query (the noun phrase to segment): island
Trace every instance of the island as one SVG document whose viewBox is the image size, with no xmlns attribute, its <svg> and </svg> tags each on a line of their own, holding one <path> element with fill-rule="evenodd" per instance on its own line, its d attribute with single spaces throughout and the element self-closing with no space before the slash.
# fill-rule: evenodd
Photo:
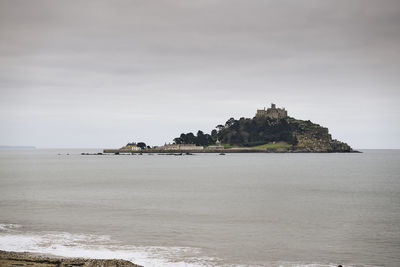
<svg viewBox="0 0 400 267">
<path fill-rule="evenodd" d="M 353 149 L 346 143 L 333 139 L 328 129 L 312 122 L 309 120 L 299 120 L 289 116 L 285 108 L 277 108 L 275 104 L 271 104 L 270 108 L 258 109 L 253 118 L 241 118 L 237 120 L 233 118 L 228 119 L 224 124 L 217 125 L 209 134 L 199 130 L 195 136 L 193 133 L 182 133 L 180 136 L 173 139 L 173 143 L 166 144 L 162 146 L 148 146 L 143 142 L 132 142 L 118 149 L 105 149 L 103 153 L 111 153 L 118 154 L 129 153 L 133 154 L 138 153 L 336 153 L 345 153 L 360 152 Z"/>
</svg>

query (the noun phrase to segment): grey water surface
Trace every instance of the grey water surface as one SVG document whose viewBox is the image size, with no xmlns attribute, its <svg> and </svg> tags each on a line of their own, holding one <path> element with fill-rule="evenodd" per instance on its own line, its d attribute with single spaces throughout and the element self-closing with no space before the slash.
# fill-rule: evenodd
<svg viewBox="0 0 400 267">
<path fill-rule="evenodd" d="M 360 154 L 228 154 L 224 156 L 215 154 L 198 154 L 191 156 L 145 155 L 114 155 L 84 156 L 79 153 L 89 151 L 84 149 L 70 150 L 0 150 L 0 249 L 53 253 L 57 255 L 120 257 L 150 266 L 234 266 L 238 265 L 283 266 L 306 266 L 310 264 L 317 266 L 400 266 L 400 150 L 365 150 Z"/>
</svg>

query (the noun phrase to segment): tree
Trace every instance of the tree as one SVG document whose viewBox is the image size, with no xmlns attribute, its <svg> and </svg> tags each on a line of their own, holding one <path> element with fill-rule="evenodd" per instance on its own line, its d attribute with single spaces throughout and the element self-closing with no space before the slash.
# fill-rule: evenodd
<svg viewBox="0 0 400 267">
<path fill-rule="evenodd" d="M 189 144 L 195 144 L 196 142 L 196 136 L 191 132 L 187 134 L 186 135 L 186 139 L 185 141 L 187 141 L 184 143 Z"/>
<path fill-rule="evenodd" d="M 224 125 L 220 125 L 222 124 L 218 125 L 214 128 L 217 128 L 220 132 L 224 127 Z"/>
<path fill-rule="evenodd" d="M 182 139 L 179 137 L 175 138 L 174 137 L 173 142 L 176 144 L 182 144 Z"/>
<path fill-rule="evenodd" d="M 192 133 L 183 133 L 173 141 L 177 144 L 194 144 L 202 146 L 207 146 L 213 144 L 218 140 L 225 144 L 244 146 L 254 146 L 276 141 L 283 141 L 292 144 L 296 144 L 297 140 L 294 134 L 297 131 L 299 131 L 298 127 L 290 123 L 286 120 L 282 120 L 256 117 L 252 119 L 242 117 L 238 120 L 231 118 L 223 125 L 218 125 L 209 135 L 200 130 L 197 132 L 196 136 Z"/>
<path fill-rule="evenodd" d="M 141 147 L 139 148 L 144 149 L 146 148 L 146 144 L 143 142 L 139 142 L 138 144 L 137 142 L 137 147 Z"/>
<path fill-rule="evenodd" d="M 218 133 L 216 129 L 213 129 L 211 132 L 211 137 L 214 142 L 216 142 L 218 138 L 218 134 L 217 136 Z"/>
<path fill-rule="evenodd" d="M 235 120 L 232 116 L 227 122 L 226 120 L 225 127 L 229 127 L 235 123 Z"/>
<path fill-rule="evenodd" d="M 208 144 L 206 144 L 207 142 L 206 138 L 204 134 L 201 130 L 200 130 L 197 132 L 196 145 L 203 146 Z"/>
</svg>

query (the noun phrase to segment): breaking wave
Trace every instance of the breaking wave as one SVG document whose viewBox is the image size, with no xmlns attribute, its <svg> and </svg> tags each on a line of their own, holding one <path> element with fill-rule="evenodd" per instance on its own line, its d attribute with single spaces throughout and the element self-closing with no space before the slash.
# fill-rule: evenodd
<svg viewBox="0 0 400 267">
<path fill-rule="evenodd" d="M 215 258 L 202 256 L 200 248 L 182 247 L 142 246 L 138 246 L 122 245 L 105 235 L 74 234 L 63 232 L 44 232 L 34 233 L 18 231 L 21 226 L 13 224 L 0 224 L 0 249 L 8 251 L 40 253 L 66 257 L 99 258 L 104 259 L 124 259 L 143 266 L 214 266 L 218 265 L 219 259 Z"/>
<path fill-rule="evenodd" d="M 23 227 L 17 224 L 0 224 L 0 250 L 20 252 L 26 252 L 56 255 L 54 256 L 105 259 L 121 259 L 130 261 L 143 266 L 178 266 L 192 267 L 209 266 L 258 266 L 297 267 L 336 267 L 337 264 L 315 264 L 287 262 L 269 263 L 259 265 L 227 264 L 220 258 L 204 256 L 202 249 L 190 247 L 141 246 L 123 245 L 106 235 L 75 234 L 64 232 L 26 232 L 22 231 Z M 354 265 L 343 265 L 343 267 L 349 267 Z"/>
</svg>

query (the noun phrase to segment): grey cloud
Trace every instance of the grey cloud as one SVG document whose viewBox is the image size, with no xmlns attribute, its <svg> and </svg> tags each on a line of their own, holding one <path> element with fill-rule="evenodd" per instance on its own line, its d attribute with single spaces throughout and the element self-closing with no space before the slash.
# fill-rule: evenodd
<svg viewBox="0 0 400 267">
<path fill-rule="evenodd" d="M 1 108 L 0 121 L 9 126 L 9 133 L 0 134 L 0 142 L 19 144 L 23 130 L 38 132 L 31 141 L 36 146 L 84 146 L 95 129 L 106 129 L 110 121 L 114 121 L 113 127 L 131 133 L 138 131 L 137 125 L 147 124 L 141 135 L 156 143 L 168 141 L 182 130 L 210 129 L 230 116 L 252 116 L 256 108 L 275 101 L 289 109 L 291 115 L 314 120 L 319 123 L 333 126 L 331 130 L 356 147 L 385 147 L 391 143 L 400 148 L 397 138 L 372 135 L 358 140 L 357 135 L 368 131 L 367 125 L 370 120 L 384 121 L 387 132 L 400 133 L 393 123 L 398 121 L 400 38 L 400 5 L 398 1 L 310 1 L 208 1 L 126 1 L 46 1 L 0 0 L 0 98 Z M 87 138 L 78 142 L 40 137 L 41 132 L 52 131 L 52 124 L 57 120 L 61 120 L 57 127 L 58 134 L 79 124 Z M 93 145 L 105 146 L 119 142 L 122 135 L 108 133 L 97 137 Z M 371 106 L 375 103 L 386 106 L 378 116 Z M 91 126 L 77 122 L 75 118 L 85 118 L 93 122 Z M 154 136 L 159 127 L 166 129 L 165 137 Z"/>
</svg>

